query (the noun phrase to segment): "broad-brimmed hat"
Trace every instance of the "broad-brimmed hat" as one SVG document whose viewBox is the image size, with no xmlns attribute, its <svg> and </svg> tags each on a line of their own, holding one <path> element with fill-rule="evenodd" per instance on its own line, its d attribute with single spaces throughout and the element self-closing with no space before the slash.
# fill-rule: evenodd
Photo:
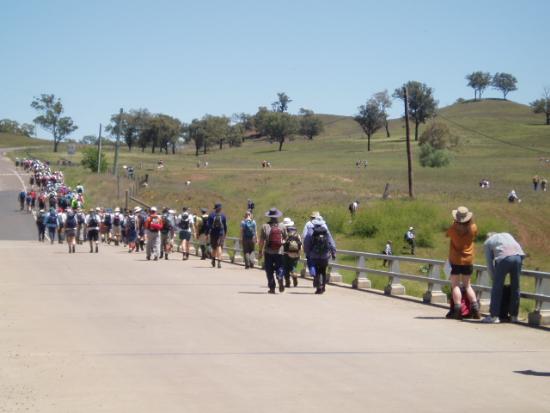
<svg viewBox="0 0 550 413">
<path fill-rule="evenodd" d="M 117 206 L 114 210 L 114 212 L 120 212 L 120 208 L 118 207 Z"/>
<path fill-rule="evenodd" d="M 318 217 L 312 220 L 312 224 L 315 226 L 318 226 L 325 225 L 325 221 L 320 217 Z"/>
<path fill-rule="evenodd" d="M 452 211 L 452 215 L 455 221 L 459 223 L 465 223 L 469 221 L 470 221 L 473 216 L 473 214 L 467 207 L 463 206 L 459 206 L 457 209 Z"/>
<path fill-rule="evenodd" d="M 136 206 L 135 208 L 134 206 L 133 212 L 136 213 L 141 212 L 142 208 L 138 206 Z"/>
<path fill-rule="evenodd" d="M 294 226 L 295 224 L 290 217 L 285 217 L 282 222 L 284 226 L 289 227 Z"/>
<path fill-rule="evenodd" d="M 99 212 L 100 210 L 101 212 L 101 208 L 100 207 L 96 207 L 95 210 Z"/>
<path fill-rule="evenodd" d="M 409 232 L 410 231 L 414 230 L 414 227 L 410 226 L 409 228 Z"/>
<path fill-rule="evenodd" d="M 150 212 L 157 212 L 157 208 L 154 206 L 153 205 L 150 209 Z"/>
<path fill-rule="evenodd" d="M 269 210 L 269 211 L 265 213 L 265 216 L 271 218 L 280 218 L 283 214 L 282 212 L 277 209 L 277 208 L 274 207 Z"/>
<path fill-rule="evenodd" d="M 310 218 L 315 219 L 315 218 L 319 218 L 321 216 L 319 211 L 314 211 L 310 214 Z"/>
<path fill-rule="evenodd" d="M 168 212 L 170 214 L 175 214 L 176 211 L 173 209 L 169 209 Z"/>
</svg>

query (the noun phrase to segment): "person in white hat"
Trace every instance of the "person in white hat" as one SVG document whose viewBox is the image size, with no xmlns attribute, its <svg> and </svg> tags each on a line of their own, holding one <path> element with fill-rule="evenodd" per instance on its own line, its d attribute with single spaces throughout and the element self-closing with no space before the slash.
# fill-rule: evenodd
<svg viewBox="0 0 550 413">
<path fill-rule="evenodd" d="M 244 217 L 240 224 L 240 228 L 241 242 L 243 250 L 245 265 L 245 269 L 254 268 L 254 259 L 253 255 L 255 250 L 255 246 L 257 242 L 257 226 L 255 221 L 252 217 L 252 210 L 247 210 L 244 215 Z"/>
<path fill-rule="evenodd" d="M 470 306 L 469 310 L 472 317 L 476 319 L 480 318 L 479 304 L 475 292 L 471 286 L 470 278 L 473 272 L 474 254 L 474 243 L 477 233 L 477 227 L 473 220 L 473 214 L 466 206 L 460 206 L 451 212 L 454 222 L 447 232 L 447 236 L 450 238 L 449 257 L 448 259 L 451 266 L 451 272 L 450 276 L 453 306 L 451 315 L 456 319 L 461 319 L 463 316 L 461 303 L 462 299 L 462 290 L 459 283 L 462 282 L 462 287 L 469 300 Z"/>
<path fill-rule="evenodd" d="M 150 213 L 149 216 L 146 220 L 144 225 L 146 230 L 146 236 L 147 240 L 146 245 L 146 259 L 149 260 L 152 258 L 156 261 L 159 259 L 160 253 L 161 242 L 160 237 L 160 232 L 163 226 L 162 219 L 157 213 L 157 208 L 153 206 L 149 209 Z"/>
<path fill-rule="evenodd" d="M 294 287 L 297 287 L 298 283 L 298 278 L 295 271 L 300 257 L 300 252 L 302 248 L 302 240 L 292 219 L 285 217 L 282 224 L 286 227 L 288 235 L 283 248 L 284 253 L 283 256 L 283 270 L 285 281 L 285 288 L 290 288 L 290 278 L 292 278 Z"/>
<path fill-rule="evenodd" d="M 112 216 L 112 230 L 115 243 L 116 246 L 118 246 L 121 240 L 121 230 L 124 219 L 124 217 L 120 211 L 120 207 L 116 207 Z"/>
<path fill-rule="evenodd" d="M 94 252 L 93 245 L 95 241 L 95 252 L 98 253 L 99 238 L 99 234 L 101 219 L 99 213 L 100 208 L 99 207 L 95 209 L 90 208 L 89 213 L 86 217 L 86 226 L 87 238 L 89 242 L 90 246 L 90 253 Z"/>
<path fill-rule="evenodd" d="M 408 243 L 410 247 L 410 251 L 411 255 L 415 255 L 416 241 L 416 235 L 414 227 L 410 226 L 405 234 L 404 238 L 407 243 Z"/>
</svg>

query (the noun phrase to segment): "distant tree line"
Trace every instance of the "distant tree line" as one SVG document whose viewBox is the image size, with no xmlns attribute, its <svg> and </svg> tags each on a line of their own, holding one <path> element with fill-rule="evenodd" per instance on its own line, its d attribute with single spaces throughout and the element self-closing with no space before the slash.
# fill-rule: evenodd
<svg viewBox="0 0 550 413">
<path fill-rule="evenodd" d="M 0 132 L 26 136 L 31 137 L 35 133 L 35 129 L 34 125 L 26 123 L 20 124 L 16 121 L 8 119 L 2 119 L 0 122 Z"/>
<path fill-rule="evenodd" d="M 505 100 L 510 92 L 517 90 L 517 79 L 511 74 L 502 72 L 492 75 L 488 72 L 479 71 L 475 71 L 465 76 L 468 82 L 467 85 L 474 89 L 474 100 L 481 100 L 484 91 L 490 86 L 494 89 L 501 91 Z"/>
</svg>

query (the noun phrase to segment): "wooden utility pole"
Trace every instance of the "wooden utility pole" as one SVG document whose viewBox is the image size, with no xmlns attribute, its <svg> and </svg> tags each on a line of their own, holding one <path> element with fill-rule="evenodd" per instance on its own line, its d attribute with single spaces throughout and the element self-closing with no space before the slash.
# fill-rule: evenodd
<svg viewBox="0 0 550 413">
<path fill-rule="evenodd" d="M 122 119 L 123 109 L 121 108 L 120 110 L 118 122 L 117 133 L 115 147 L 115 152 L 114 163 L 113 174 L 118 176 L 118 155 L 119 149 L 120 135 L 122 124 Z"/>
<path fill-rule="evenodd" d="M 97 169 L 97 173 L 100 174 L 101 168 L 101 148 L 102 150 L 101 141 L 102 126 L 100 123 L 99 127 L 98 144 L 98 150 Z"/>
<path fill-rule="evenodd" d="M 412 155 L 410 139 L 409 115 L 408 104 L 408 94 L 407 89 L 405 86 L 403 89 L 404 93 L 405 115 L 406 139 L 407 160 L 408 164 L 407 168 L 408 174 L 408 181 L 409 197 L 414 198 L 413 180 L 412 161 Z"/>
</svg>

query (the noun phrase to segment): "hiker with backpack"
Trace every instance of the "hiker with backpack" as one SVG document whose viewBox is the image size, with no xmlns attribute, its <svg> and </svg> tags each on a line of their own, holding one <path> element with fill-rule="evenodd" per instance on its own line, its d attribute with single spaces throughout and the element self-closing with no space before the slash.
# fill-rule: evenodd
<svg viewBox="0 0 550 413">
<path fill-rule="evenodd" d="M 86 216 L 84 212 L 81 208 L 78 208 L 77 211 L 76 215 L 77 221 L 76 242 L 79 246 L 83 243 L 83 239 L 82 239 L 84 235 L 85 225 Z"/>
<path fill-rule="evenodd" d="M 283 260 L 284 244 L 287 238 L 287 228 L 281 223 L 279 223 L 279 218 L 284 214 L 274 207 L 264 214 L 269 220 L 266 224 L 262 225 L 260 233 L 259 244 L 259 255 L 264 257 L 264 266 L 268 283 L 268 294 L 275 294 L 275 288 L 276 286 L 275 277 L 277 278 L 277 282 L 280 292 L 284 292 L 285 287 L 283 281 L 284 277 L 283 270 Z"/>
<path fill-rule="evenodd" d="M 200 249 L 201 253 L 201 260 L 206 260 L 207 256 L 207 246 L 208 242 L 207 229 L 207 224 L 209 216 L 206 208 L 200 208 L 200 212 L 201 214 L 195 217 L 194 222 L 195 235 L 198 239 Z"/>
<path fill-rule="evenodd" d="M 102 221 L 101 230 L 102 242 L 109 244 L 110 244 L 112 236 L 112 224 L 113 218 L 112 211 L 109 209 L 105 209 L 102 215 Z"/>
<path fill-rule="evenodd" d="M 252 213 L 254 212 L 255 204 L 251 199 L 248 199 L 247 202 L 247 210 L 251 212 Z"/>
<path fill-rule="evenodd" d="M 510 321 L 514 322 L 518 322 L 520 296 L 519 281 L 523 261 L 525 254 L 519 243 L 508 233 L 488 233 L 487 238 L 484 244 L 484 251 L 486 259 L 488 271 L 492 278 L 493 282 L 491 292 L 490 315 L 481 320 L 485 323 L 490 323 L 492 324 L 501 322 L 501 316 L 510 316 Z M 503 295 L 504 287 L 504 281 L 508 273 L 510 276 L 509 299 L 508 306 L 503 306 L 505 299 Z"/>
<path fill-rule="evenodd" d="M 66 212 L 66 216 L 64 225 L 64 229 L 65 235 L 69 250 L 69 253 L 75 253 L 76 235 L 77 228 L 78 224 L 76 212 L 69 207 Z"/>
<path fill-rule="evenodd" d="M 162 219 L 162 227 L 160 231 L 160 241 L 161 245 L 160 256 L 161 260 L 164 257 L 166 261 L 172 249 L 172 240 L 175 228 L 175 224 L 174 211 L 167 208 L 163 208 L 161 219 Z"/>
<path fill-rule="evenodd" d="M 64 209 L 60 209 L 62 210 L 57 213 L 58 221 L 58 225 L 57 229 L 58 243 L 61 244 L 64 242 L 65 238 L 65 229 L 66 213 Z"/>
<path fill-rule="evenodd" d="M 153 206 L 149 211 L 149 215 L 145 222 L 144 226 L 146 231 L 146 259 L 150 260 L 152 257 L 155 262 L 159 259 L 161 246 L 160 233 L 163 227 L 163 221 L 161 217 L 157 213 L 157 208 Z"/>
<path fill-rule="evenodd" d="M 283 224 L 286 228 L 287 232 L 287 237 L 284 243 L 283 250 L 283 273 L 285 281 L 285 288 L 290 288 L 290 278 L 292 278 L 294 287 L 297 287 L 298 283 L 298 278 L 295 272 L 300 256 L 300 252 L 302 248 L 302 241 L 294 222 L 289 218 L 287 217 L 283 219 Z"/>
<path fill-rule="evenodd" d="M 134 208 L 134 212 L 136 215 L 137 221 L 137 225 L 138 239 L 136 243 L 136 252 L 143 251 L 145 250 L 146 234 L 145 223 L 148 217 L 147 213 L 141 207 L 137 206 Z"/>
<path fill-rule="evenodd" d="M 349 204 L 348 209 L 350 213 L 350 215 L 352 219 L 355 217 L 357 210 L 359 206 L 359 202 L 356 200 Z"/>
<path fill-rule="evenodd" d="M 94 242 L 95 244 L 95 253 L 98 253 L 99 238 L 99 234 L 101 221 L 100 212 L 100 208 L 96 206 L 96 209 L 90 208 L 89 213 L 86 218 L 85 223 L 86 224 L 87 240 L 89 241 L 90 249 L 90 253 L 94 253 Z"/>
<path fill-rule="evenodd" d="M 138 248 L 137 244 L 138 238 L 138 225 L 137 218 L 135 214 L 140 211 L 139 207 L 136 207 L 132 210 L 130 210 L 128 216 L 125 217 L 124 225 L 126 232 L 126 239 L 128 247 L 128 253 L 132 253 L 135 249 L 137 253 Z"/>
<path fill-rule="evenodd" d="M 36 222 L 38 233 L 38 238 L 39 242 L 44 242 L 45 237 L 46 223 L 46 219 L 47 215 L 44 210 L 45 209 L 40 209 L 36 217 Z"/>
<path fill-rule="evenodd" d="M 207 223 L 207 232 L 211 249 L 212 258 L 211 259 L 212 268 L 216 266 L 216 259 L 217 261 L 217 267 L 221 268 L 222 249 L 227 231 L 227 220 L 225 215 L 222 211 L 222 203 L 216 203 L 214 207 L 214 211 L 209 215 Z"/>
<path fill-rule="evenodd" d="M 245 269 L 254 268 L 254 259 L 253 255 L 255 250 L 255 246 L 257 242 L 257 227 L 256 223 L 253 219 L 251 210 L 247 210 L 244 215 L 244 218 L 240 225 L 240 236 L 243 252 L 245 264 Z"/>
<path fill-rule="evenodd" d="M 180 242 L 179 248 L 182 253 L 182 260 L 189 260 L 190 244 L 191 238 L 195 236 L 195 228 L 192 215 L 188 212 L 188 208 L 184 207 L 182 211 L 177 220 L 178 235 Z"/>
<path fill-rule="evenodd" d="M 18 196 L 18 198 L 20 206 L 20 211 L 23 211 L 25 207 L 26 193 L 26 191 L 21 191 Z"/>
<path fill-rule="evenodd" d="M 124 218 L 124 217 L 120 210 L 120 207 L 116 207 L 113 214 L 112 215 L 112 232 L 114 240 L 116 246 L 118 246 L 121 241 L 122 237 L 122 225 Z"/>
<path fill-rule="evenodd" d="M 315 294 L 323 294 L 325 291 L 325 287 L 328 280 L 327 271 L 328 263 L 330 258 L 335 259 L 336 253 L 336 245 L 324 220 L 320 216 L 312 221 L 312 225 L 308 231 L 304 241 L 304 251 L 314 269 L 314 285 L 316 288 Z"/>
<path fill-rule="evenodd" d="M 304 241 L 308 233 L 314 228 L 313 221 L 317 219 L 321 219 L 322 221 L 322 217 L 319 211 L 313 211 L 310 215 L 310 219 L 305 223 L 301 238 L 303 242 Z M 306 265 L 309 273 L 314 279 L 314 287 L 316 282 L 315 275 L 315 266 L 312 261 L 304 250 L 306 257 Z M 328 226 L 327 229 L 328 232 Z M 326 227 L 326 222 L 325 225 Z"/>
<path fill-rule="evenodd" d="M 45 222 L 46 222 L 46 227 L 48 231 L 48 235 L 50 239 L 50 243 L 53 244 L 54 242 L 58 226 L 58 217 L 56 212 L 54 208 L 50 208 L 49 213 L 47 214 Z"/>
<path fill-rule="evenodd" d="M 452 226 L 448 229 L 446 234 L 450 239 L 449 258 L 448 258 L 451 268 L 450 279 L 453 305 L 452 312 L 452 317 L 456 319 L 462 319 L 463 315 L 461 309 L 461 305 L 463 293 L 460 284 L 461 280 L 464 293 L 466 294 L 470 304 L 470 313 L 473 319 L 480 319 L 480 310 L 476 295 L 471 285 L 470 279 L 473 272 L 474 254 L 474 244 L 477 233 L 477 227 L 473 220 L 473 213 L 464 206 L 460 206 L 451 212 L 454 220 Z"/>
</svg>

